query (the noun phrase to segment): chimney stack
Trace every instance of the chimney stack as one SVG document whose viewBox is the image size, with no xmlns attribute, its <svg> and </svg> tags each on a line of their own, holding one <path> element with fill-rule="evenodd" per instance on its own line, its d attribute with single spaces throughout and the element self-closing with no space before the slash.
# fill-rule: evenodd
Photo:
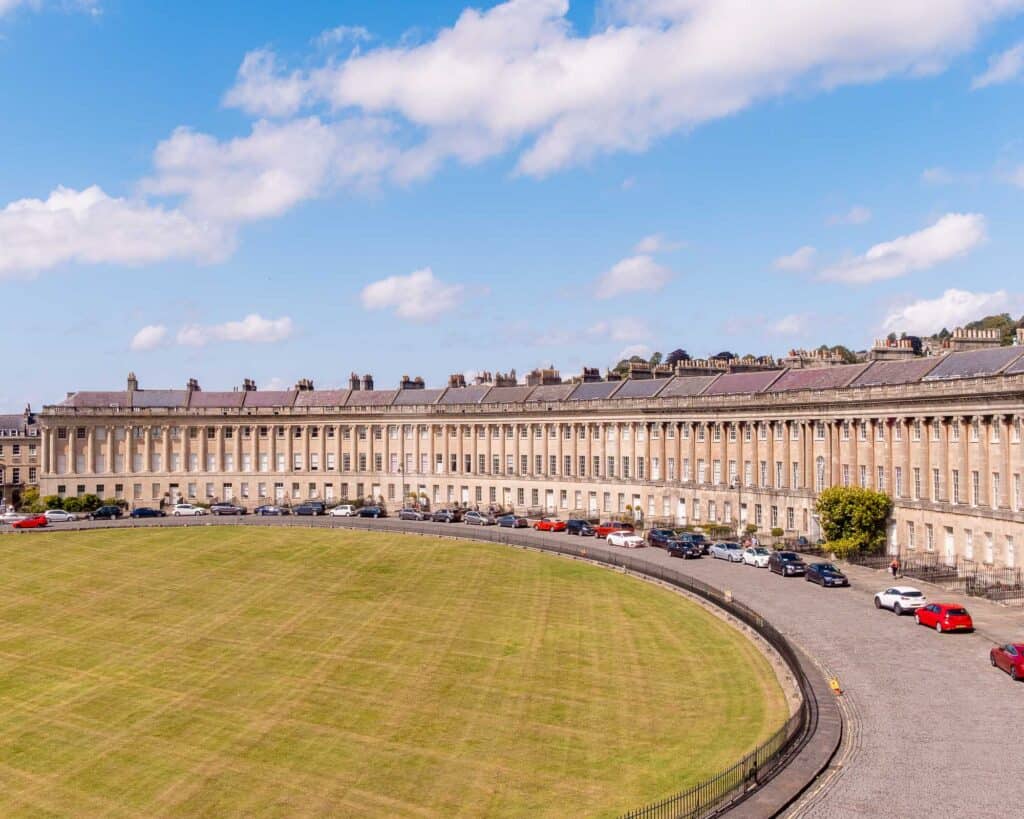
<svg viewBox="0 0 1024 819">
<path fill-rule="evenodd" d="M 364 374 L 362 378 L 362 390 L 367 391 L 374 391 L 374 382 L 372 374 Z"/>
<path fill-rule="evenodd" d="M 359 376 L 354 372 L 351 372 L 349 380 L 349 389 L 353 391 L 359 391 L 361 387 Z"/>
<path fill-rule="evenodd" d="M 138 384 L 138 380 L 134 372 L 129 372 L 127 379 L 127 390 L 130 392 L 139 390 Z"/>
<path fill-rule="evenodd" d="M 188 379 L 186 386 L 186 390 L 190 392 L 200 391 L 200 386 L 197 379 L 193 377 Z"/>
</svg>

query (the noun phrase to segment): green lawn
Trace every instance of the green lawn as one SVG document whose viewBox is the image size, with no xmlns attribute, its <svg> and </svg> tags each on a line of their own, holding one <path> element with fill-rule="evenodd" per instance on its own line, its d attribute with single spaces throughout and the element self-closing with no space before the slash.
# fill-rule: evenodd
<svg viewBox="0 0 1024 819">
<path fill-rule="evenodd" d="M 339 531 L 226 526 L 0 537 L 0 816 L 436 816 L 611 815 L 661 797 L 727 766 L 777 728 L 787 716 L 783 694 L 767 662 L 744 637 L 703 609 L 667 591 L 601 568 L 501 546 Z"/>
</svg>

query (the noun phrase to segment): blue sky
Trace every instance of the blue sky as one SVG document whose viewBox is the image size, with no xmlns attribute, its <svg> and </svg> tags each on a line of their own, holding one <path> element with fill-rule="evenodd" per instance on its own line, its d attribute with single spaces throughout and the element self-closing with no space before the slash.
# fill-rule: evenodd
<svg viewBox="0 0 1024 819">
<path fill-rule="evenodd" d="M 55 402 L 69 389 L 118 388 L 133 369 L 144 386 L 181 386 L 194 375 L 205 388 L 230 388 L 249 376 L 266 388 L 310 377 L 322 388 L 342 384 L 352 370 L 375 373 L 378 386 L 394 386 L 403 373 L 442 383 L 449 373 L 555 364 L 566 374 L 613 363 L 624 352 L 684 348 L 696 356 L 726 350 L 763 354 L 831 342 L 862 348 L 889 329 L 926 333 L 993 311 L 1024 312 L 1020 207 L 1024 197 L 1024 3 L 1019 0 L 833 0 L 774 0 L 754 5 L 726 0 L 516 0 L 468 7 L 465 2 L 221 2 L 205 4 L 116 0 L 0 0 L 0 156 L 0 282 L 7 353 L 0 411 Z"/>
</svg>

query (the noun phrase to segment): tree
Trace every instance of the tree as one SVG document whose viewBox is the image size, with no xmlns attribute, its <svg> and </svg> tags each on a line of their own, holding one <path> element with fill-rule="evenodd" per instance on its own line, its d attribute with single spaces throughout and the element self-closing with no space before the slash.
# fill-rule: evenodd
<svg viewBox="0 0 1024 819">
<path fill-rule="evenodd" d="M 892 500 L 888 495 L 868 488 L 836 486 L 825 490 L 819 495 L 816 505 L 823 531 L 832 551 L 842 555 L 854 552 L 881 552 L 885 545 L 887 523 L 893 507 Z"/>
<path fill-rule="evenodd" d="M 103 501 L 95 494 L 85 494 L 80 498 L 81 506 L 81 511 L 88 512 L 94 511 L 103 505 Z"/>
<path fill-rule="evenodd" d="M 689 354 L 684 350 L 679 347 L 668 354 L 665 360 L 665 363 L 671 366 L 675 366 L 678 362 L 690 360 Z"/>
<path fill-rule="evenodd" d="M 63 509 L 63 499 L 58 495 L 50 495 L 42 498 L 43 505 L 48 509 Z"/>
<path fill-rule="evenodd" d="M 663 356 L 661 352 L 654 352 L 648 362 L 652 368 L 661 364 Z"/>
<path fill-rule="evenodd" d="M 739 357 L 733 352 L 725 350 L 709 357 L 712 359 L 731 360 Z"/>
<path fill-rule="evenodd" d="M 35 513 L 45 511 L 46 508 L 40 499 L 39 490 L 34 487 L 29 487 L 24 490 L 21 495 L 19 507 L 20 511 Z"/>
</svg>

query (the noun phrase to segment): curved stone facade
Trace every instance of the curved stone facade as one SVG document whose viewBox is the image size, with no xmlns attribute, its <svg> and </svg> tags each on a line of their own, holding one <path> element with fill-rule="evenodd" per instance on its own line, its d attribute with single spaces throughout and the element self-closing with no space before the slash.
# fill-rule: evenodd
<svg viewBox="0 0 1024 819">
<path fill-rule="evenodd" d="M 529 386 L 475 386 L 432 389 L 314 391 L 306 381 L 293 391 L 238 391 L 140 390 L 132 377 L 125 392 L 77 392 L 42 411 L 42 493 L 118 495 L 134 506 L 189 500 L 230 499 L 248 506 L 313 498 L 329 502 L 371 496 L 396 509 L 413 495 L 435 508 L 451 504 L 512 508 L 520 512 L 615 516 L 632 509 L 648 520 L 695 524 L 714 522 L 818 537 L 813 500 L 829 485 L 866 485 L 890 493 L 896 504 L 890 544 L 905 551 L 964 557 L 992 565 L 1019 565 L 1024 528 L 1024 347 L 951 353 L 944 357 L 817 368 L 727 373 L 719 375 Z"/>
</svg>

